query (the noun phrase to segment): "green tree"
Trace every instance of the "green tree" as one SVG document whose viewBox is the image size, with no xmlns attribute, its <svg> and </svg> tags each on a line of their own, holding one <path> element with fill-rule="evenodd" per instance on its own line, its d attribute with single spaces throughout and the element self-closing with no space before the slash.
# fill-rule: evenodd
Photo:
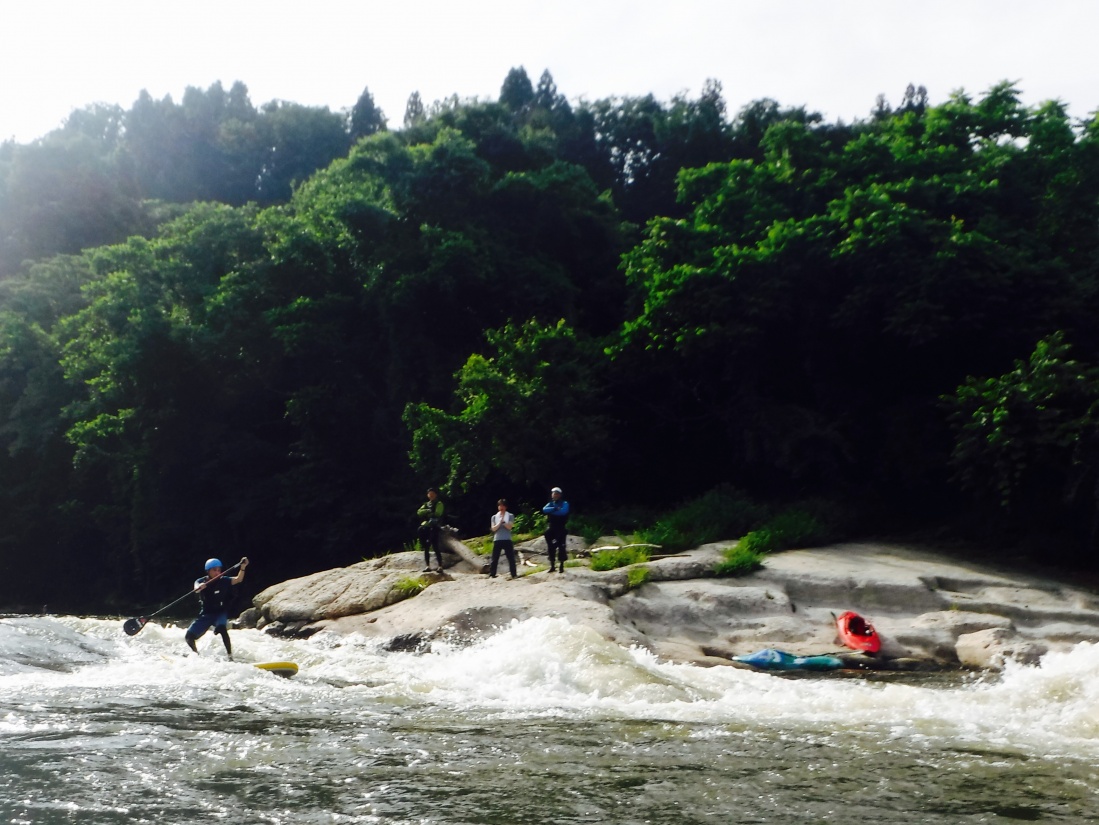
<svg viewBox="0 0 1099 825">
<path fill-rule="evenodd" d="M 102 596 L 112 585 L 102 564 L 104 544 L 85 503 L 89 492 L 72 473 L 72 448 L 64 441 L 61 411 L 74 397 L 59 368 L 56 342 L 45 328 L 7 309 L 0 312 L 0 472 L 5 481 L 0 490 L 0 602 L 8 610 L 41 610 L 43 605 L 64 610 L 103 608 Z M 50 577 L 39 575 L 43 569 L 55 571 Z"/>
<path fill-rule="evenodd" d="M 254 141 L 243 141 L 241 136 L 256 119 L 243 84 L 236 84 L 228 94 L 218 81 L 205 90 L 194 87 L 187 87 L 179 106 L 168 96 L 156 102 L 144 89 L 125 117 L 124 148 L 139 187 L 146 196 L 179 203 L 210 199 L 242 203 L 249 197 L 254 197 L 254 180 L 258 164 L 257 147 Z M 243 168 L 250 167 L 251 180 L 242 181 Z"/>
<path fill-rule="evenodd" d="M 146 215 L 132 180 L 117 167 L 116 112 L 107 108 L 74 113 L 68 126 L 26 146 L 10 146 L 7 163 L 0 169 L 5 175 L 0 188 L 0 276 L 13 274 L 27 260 L 34 260 L 56 253 L 76 253 L 87 247 L 115 242 L 147 228 Z"/>
<path fill-rule="evenodd" d="M 600 379 L 601 350 L 562 322 L 548 326 L 529 322 L 486 333 L 491 354 L 471 356 L 459 372 L 454 413 L 420 403 L 407 406 L 404 417 L 413 434 L 412 464 L 426 476 L 445 478 L 448 489 L 465 492 L 480 488 L 490 478 L 530 487 L 545 485 L 549 478 L 598 480 L 607 462 L 609 422 L 603 407 Z"/>
<path fill-rule="evenodd" d="M 566 99 L 558 92 L 556 84 L 549 69 L 545 69 L 540 77 L 537 87 L 534 89 L 531 104 L 533 108 L 539 108 L 549 111 L 569 106 Z"/>
<path fill-rule="evenodd" d="M 1056 534 L 1075 532 L 1082 536 L 1087 560 L 1094 566 L 1099 545 L 1099 476 L 1096 471 L 1099 454 L 1099 367 L 1075 360 L 1063 334 L 1058 332 L 1039 342 L 1027 361 L 1017 360 L 1013 370 L 996 378 L 970 378 L 951 395 L 943 398 L 949 412 L 954 442 L 951 463 L 958 483 L 981 503 L 1001 505 L 1008 513 L 1013 524 Z M 1073 555 L 1072 544 L 1062 552 Z"/>
<path fill-rule="evenodd" d="M 534 89 L 526 70 L 521 66 L 510 70 L 501 88 L 499 102 L 513 113 L 518 113 L 530 105 L 534 98 Z"/>
<path fill-rule="evenodd" d="M 708 79 L 699 100 L 692 100 L 683 95 L 675 97 L 670 105 L 663 104 L 650 94 L 644 97 L 600 100 L 590 106 L 595 138 L 600 151 L 612 171 L 611 187 L 617 204 L 626 217 L 640 224 L 652 217 L 660 215 L 680 216 L 682 210 L 676 199 L 676 177 L 681 169 L 729 160 L 733 155 L 734 143 L 725 116 L 725 107 L 720 83 Z M 593 175 L 598 179 L 599 172 L 593 167 Z"/>
<path fill-rule="evenodd" d="M 206 308 L 221 280 L 244 260 L 259 258 L 258 240 L 249 212 L 209 206 L 196 209 L 166 227 L 161 238 L 151 241 L 135 238 L 122 245 L 98 249 L 90 258 L 98 277 L 87 286 L 88 305 L 59 322 L 60 363 L 67 379 L 82 390 L 64 411 L 66 436 L 73 447 L 77 473 L 97 489 L 94 501 L 97 523 L 115 553 L 102 564 L 118 574 L 125 570 L 145 586 L 163 585 L 162 576 L 180 574 L 179 561 L 229 537 L 232 523 L 224 513 L 238 502 L 218 495 L 229 474 L 211 474 L 211 468 L 226 469 L 224 455 L 234 442 L 226 439 L 227 407 L 246 387 L 232 359 L 239 354 L 222 350 L 205 325 Z"/>
<path fill-rule="evenodd" d="M 651 220 L 646 238 L 626 256 L 627 277 L 638 290 L 642 309 L 625 326 L 616 375 L 644 375 L 644 381 L 626 382 L 627 396 L 642 398 L 652 424 L 634 437 L 663 447 L 662 466 L 677 467 L 676 456 L 719 455 L 724 466 L 737 468 L 737 481 L 769 493 L 779 490 L 869 489 L 900 499 L 933 501 L 949 446 L 935 399 L 970 375 L 984 375 L 1056 328 L 1095 342 L 1086 316 L 1095 309 L 1094 279 L 1080 267 L 1082 250 L 1096 250 L 1095 228 L 1081 230 L 1071 243 L 1055 242 L 1038 216 L 1067 197 L 1086 214 L 1096 214 L 1079 187 L 1091 178 L 1087 140 L 1068 142 L 1055 110 L 1023 108 L 1013 87 L 1001 84 L 976 103 L 960 93 L 941 106 L 910 110 L 848 130 L 817 127 L 800 115 L 771 122 L 757 142 L 760 156 L 680 173 L 680 194 L 688 216 Z M 656 399 L 642 395 L 645 382 L 668 388 Z M 1043 155 L 1055 150 L 1059 161 L 1048 166 Z"/>
<path fill-rule="evenodd" d="M 303 182 L 309 175 L 326 166 L 334 159 L 346 155 L 350 143 L 343 116 L 332 112 L 326 107 L 310 107 L 283 101 L 272 101 L 261 107 L 260 132 L 266 151 L 257 175 L 259 200 L 266 203 L 288 200 L 294 184 Z"/>
<path fill-rule="evenodd" d="M 952 463 L 962 486 L 987 500 L 997 501 L 1006 507 L 1032 505 L 1034 497 L 1053 490 L 1067 501 L 1082 499 L 1097 501 L 1095 452 L 1099 445 L 1099 369 L 1069 357 L 1071 348 L 1060 332 L 1040 341 L 1027 361 L 1017 361 L 1012 371 L 999 377 L 986 379 L 970 378 L 947 398 L 955 441 Z"/>
<path fill-rule="evenodd" d="M 426 110 L 418 90 L 411 93 L 408 99 L 403 120 L 403 125 L 405 129 L 420 125 L 426 118 Z"/>
<path fill-rule="evenodd" d="M 386 129 L 386 119 L 383 112 L 378 108 L 368 87 L 364 87 L 363 91 L 351 111 L 349 117 L 349 129 L 350 137 L 353 142 Z"/>
</svg>

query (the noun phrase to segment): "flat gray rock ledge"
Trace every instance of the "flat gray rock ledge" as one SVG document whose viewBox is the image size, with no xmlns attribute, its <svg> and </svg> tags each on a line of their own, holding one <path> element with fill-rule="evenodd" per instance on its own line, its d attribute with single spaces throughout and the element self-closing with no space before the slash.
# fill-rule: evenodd
<svg viewBox="0 0 1099 825">
<path fill-rule="evenodd" d="M 647 563 L 649 582 L 631 589 L 626 568 L 600 573 L 579 565 L 560 573 L 541 572 L 509 580 L 504 559 L 494 580 L 482 573 L 487 558 L 474 555 L 466 546 L 447 535 L 446 571 L 423 573 L 420 553 L 399 553 L 284 582 L 262 591 L 238 621 L 239 626 L 263 628 L 274 634 L 305 637 L 322 630 L 377 639 L 389 650 L 429 650 L 432 642 L 473 643 L 515 620 L 551 616 L 591 627 L 606 638 L 625 646 L 638 645 L 669 661 L 736 666 L 729 657 L 773 647 L 799 655 L 839 654 L 848 667 L 879 670 L 1000 669 L 1009 659 L 1034 664 L 1047 652 L 1099 640 L 1099 598 L 1095 593 L 1041 577 L 955 559 L 944 553 L 890 544 L 852 543 L 769 555 L 762 570 L 741 578 L 714 578 L 713 567 L 731 542 L 720 542 Z M 883 642 L 881 654 L 873 658 L 841 648 L 835 635 L 833 615 L 848 609 L 860 613 L 876 627 Z M 410 597 L 408 583 L 418 579 L 428 586 Z M 534 555 L 540 547 L 533 542 L 519 549 Z"/>
</svg>

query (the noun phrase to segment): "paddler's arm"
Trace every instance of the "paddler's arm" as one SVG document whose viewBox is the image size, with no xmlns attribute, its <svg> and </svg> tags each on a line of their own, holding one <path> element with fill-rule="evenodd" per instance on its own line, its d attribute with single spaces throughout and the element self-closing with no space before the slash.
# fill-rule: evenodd
<svg viewBox="0 0 1099 825">
<path fill-rule="evenodd" d="M 244 557 L 241 559 L 239 572 L 231 580 L 231 584 L 236 585 L 240 584 L 243 580 L 245 575 L 245 571 L 249 563 L 248 557 Z"/>
</svg>

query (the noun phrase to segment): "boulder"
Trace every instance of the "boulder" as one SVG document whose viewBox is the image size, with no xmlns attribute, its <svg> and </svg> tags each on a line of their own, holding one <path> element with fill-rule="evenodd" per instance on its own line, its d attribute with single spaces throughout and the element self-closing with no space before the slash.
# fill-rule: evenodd
<svg viewBox="0 0 1099 825">
<path fill-rule="evenodd" d="M 530 557 L 531 561 L 537 564 L 548 563 L 548 548 L 545 538 L 542 536 L 535 539 L 517 544 L 515 549 L 524 556 Z M 579 535 L 567 534 L 566 539 L 566 548 L 569 558 L 581 558 L 589 555 L 588 546 Z"/>
<path fill-rule="evenodd" d="M 1025 640 L 1009 629 L 1000 627 L 987 629 L 965 634 L 959 637 L 956 644 L 957 657 L 960 663 L 967 667 L 983 669 L 1001 669 L 1008 659 L 1024 664 L 1036 665 L 1049 648 L 1044 644 Z"/>
<path fill-rule="evenodd" d="M 269 587 L 255 597 L 252 610 L 246 611 L 239 620 L 243 626 L 248 626 L 245 620 L 252 622 L 252 626 L 261 627 L 277 623 L 284 626 L 296 623 L 313 623 L 345 616 L 368 613 L 408 597 L 409 593 L 396 586 L 402 581 L 418 577 L 439 578 L 439 573 L 420 573 L 421 560 L 418 553 L 400 553 L 339 568 L 324 571 Z"/>
<path fill-rule="evenodd" d="M 470 643 L 514 621 L 553 615 L 589 627 L 614 642 L 643 647 L 668 660 L 712 665 L 771 646 L 799 655 L 842 654 L 851 667 L 917 669 L 932 667 L 999 667 L 1009 659 L 1031 661 L 1044 652 L 1099 638 L 1099 598 L 1085 590 L 1021 573 L 961 562 L 941 553 L 906 546 L 855 543 L 771 554 L 760 571 L 738 578 L 715 578 L 714 567 L 731 542 L 720 542 L 644 563 L 648 580 L 640 586 L 627 568 L 598 573 L 585 565 L 569 567 L 564 573 L 536 572 L 513 580 L 482 576 L 484 559 L 447 535 L 449 566 L 445 574 L 421 574 L 422 555 L 400 553 L 289 581 L 263 591 L 240 619 L 275 632 L 305 635 L 320 631 L 360 634 L 392 649 L 427 650 L 434 640 Z M 843 649 L 836 637 L 834 617 L 845 610 L 856 610 L 875 626 L 883 642 L 880 656 L 870 657 Z M 412 577 L 427 586 L 419 594 L 398 584 Z"/>
</svg>

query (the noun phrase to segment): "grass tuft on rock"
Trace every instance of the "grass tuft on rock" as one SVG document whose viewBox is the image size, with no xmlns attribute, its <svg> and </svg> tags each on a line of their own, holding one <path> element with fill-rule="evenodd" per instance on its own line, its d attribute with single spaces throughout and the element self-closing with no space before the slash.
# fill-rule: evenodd
<svg viewBox="0 0 1099 825">
<path fill-rule="evenodd" d="M 630 565 L 649 561 L 650 555 L 648 549 L 643 547 L 624 547 L 602 550 L 592 555 L 590 568 L 595 571 L 604 571 L 616 569 Z"/>
<path fill-rule="evenodd" d="M 760 527 L 747 533 L 738 544 L 757 553 L 766 553 L 826 543 L 830 539 L 831 531 L 815 516 L 806 510 L 798 508 L 792 508 L 781 512 L 767 521 Z"/>
<path fill-rule="evenodd" d="M 745 575 L 761 568 L 764 562 L 765 554 L 745 545 L 743 541 L 723 551 L 723 560 L 716 564 L 714 570 L 716 577 L 731 577 Z"/>
<path fill-rule="evenodd" d="M 649 568 L 645 566 L 638 566 L 632 568 L 627 571 L 627 578 L 630 589 L 634 589 L 643 585 L 650 581 L 651 577 L 651 572 Z"/>
<path fill-rule="evenodd" d="M 403 577 L 393 584 L 392 590 L 402 598 L 409 598 L 417 595 L 425 589 L 429 583 L 418 577 Z"/>
<path fill-rule="evenodd" d="M 653 525 L 639 530 L 638 534 L 645 542 L 661 546 L 665 552 L 677 552 L 745 533 L 766 518 L 766 509 L 731 486 L 722 485 L 683 505 L 660 519 Z"/>
</svg>

